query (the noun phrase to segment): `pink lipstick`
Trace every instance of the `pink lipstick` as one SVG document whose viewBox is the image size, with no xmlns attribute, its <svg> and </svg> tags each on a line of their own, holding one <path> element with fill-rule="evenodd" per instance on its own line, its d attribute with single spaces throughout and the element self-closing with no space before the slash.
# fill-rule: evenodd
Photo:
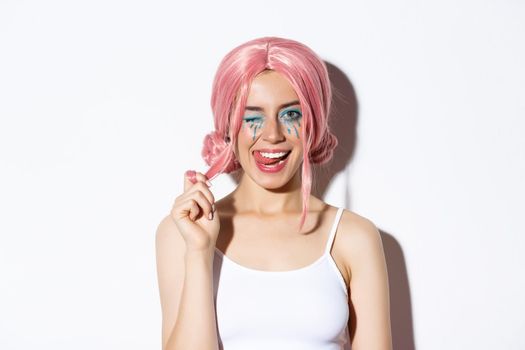
<svg viewBox="0 0 525 350">
<path fill-rule="evenodd" d="M 288 157 L 291 152 L 288 150 L 273 150 L 266 149 L 262 150 L 258 150 L 253 152 L 254 157 L 256 164 L 260 170 L 266 173 L 275 173 L 280 171 L 286 166 Z M 278 157 L 272 158 L 263 156 L 261 153 L 286 153 L 282 157 Z"/>
</svg>

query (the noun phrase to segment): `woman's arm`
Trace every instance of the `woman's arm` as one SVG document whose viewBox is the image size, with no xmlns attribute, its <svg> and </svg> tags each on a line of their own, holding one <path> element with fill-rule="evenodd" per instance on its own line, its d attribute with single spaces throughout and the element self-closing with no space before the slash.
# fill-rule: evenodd
<svg viewBox="0 0 525 350">
<path fill-rule="evenodd" d="M 213 292 L 213 252 L 198 252 L 186 251 L 185 242 L 172 219 L 168 216 L 160 224 L 156 233 L 156 244 L 157 270 L 162 312 L 162 350 L 210 350 L 219 349 L 218 343 Z"/>
<path fill-rule="evenodd" d="M 351 325 L 350 329 L 352 350 L 392 350 L 388 277 L 386 264 L 381 237 L 377 227 L 369 220 L 355 214 L 351 214 L 342 217 L 342 227 L 349 234 L 345 234 L 344 252 L 350 267 L 350 295 L 352 307 L 350 314 L 354 319 L 350 320 Z"/>
</svg>

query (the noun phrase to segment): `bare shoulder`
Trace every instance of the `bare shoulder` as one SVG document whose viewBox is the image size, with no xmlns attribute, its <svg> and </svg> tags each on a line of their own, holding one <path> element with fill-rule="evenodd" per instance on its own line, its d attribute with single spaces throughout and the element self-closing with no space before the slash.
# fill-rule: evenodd
<svg viewBox="0 0 525 350">
<path fill-rule="evenodd" d="M 338 235 L 341 240 L 339 245 L 341 260 L 346 268 L 351 272 L 349 287 L 351 298 L 349 304 L 352 314 L 349 325 L 352 348 L 392 349 L 391 340 L 391 335 L 388 275 L 381 235 L 375 224 L 369 219 L 345 209 L 341 219 Z"/>
<path fill-rule="evenodd" d="M 383 247 L 380 233 L 376 225 L 369 219 L 349 210 L 345 209 L 342 214 L 337 233 L 337 238 L 339 242 L 338 249 L 350 276 L 354 275 L 357 269 L 371 259 L 378 258 L 382 258 L 383 254 Z"/>
<path fill-rule="evenodd" d="M 338 232 L 348 240 L 356 244 L 362 245 L 363 244 L 367 245 L 374 244 L 381 240 L 380 232 L 375 224 L 369 219 L 356 213 L 346 209 L 344 209 L 339 226 Z"/>
</svg>

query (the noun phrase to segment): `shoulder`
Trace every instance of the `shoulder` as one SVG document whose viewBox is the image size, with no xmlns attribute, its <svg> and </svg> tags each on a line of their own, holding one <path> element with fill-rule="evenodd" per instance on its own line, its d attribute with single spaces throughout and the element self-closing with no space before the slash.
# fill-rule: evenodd
<svg viewBox="0 0 525 350">
<path fill-rule="evenodd" d="M 374 222 L 367 218 L 344 208 L 339 225 L 338 233 L 346 239 L 348 243 L 351 242 L 355 244 L 364 245 L 374 245 L 381 241 L 380 233 Z"/>
<path fill-rule="evenodd" d="M 380 232 L 374 222 L 367 218 L 344 208 L 337 231 L 338 249 L 346 267 L 350 271 L 350 275 L 354 275 L 357 270 L 362 266 L 368 264 L 373 260 L 382 260 L 384 255 L 382 241 Z"/>
</svg>

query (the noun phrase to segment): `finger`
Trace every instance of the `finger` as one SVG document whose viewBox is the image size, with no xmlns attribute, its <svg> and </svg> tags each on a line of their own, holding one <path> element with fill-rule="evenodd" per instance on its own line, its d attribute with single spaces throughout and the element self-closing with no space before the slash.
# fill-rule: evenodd
<svg viewBox="0 0 525 350">
<path fill-rule="evenodd" d="M 179 214 L 175 215 L 180 218 L 189 217 L 193 220 L 201 213 L 207 217 L 212 213 L 212 217 L 213 219 L 214 204 L 208 200 L 207 196 L 199 190 L 193 190 L 193 188 L 189 190 L 189 192 L 185 193 L 177 198 L 174 205 L 174 211 Z M 200 187 L 205 186 L 204 184 L 200 183 L 194 186 Z M 196 206 L 192 206 L 194 202 Z"/>
<path fill-rule="evenodd" d="M 212 209 L 212 203 L 210 203 L 206 197 L 202 192 L 198 191 L 197 191 L 193 193 L 192 194 L 190 198 L 195 201 L 196 201 L 203 214 L 206 218 L 209 218 L 213 210 Z"/>
<path fill-rule="evenodd" d="M 197 202 L 193 199 L 189 199 L 185 204 L 186 210 L 184 210 L 185 213 L 191 221 L 195 221 L 201 211 Z"/>
<path fill-rule="evenodd" d="M 212 210 L 214 213 L 215 209 L 215 201 L 214 197 L 212 193 L 208 188 L 212 185 L 210 181 L 205 174 L 204 174 L 200 172 L 196 172 L 196 177 L 198 181 L 203 182 L 204 182 L 207 186 L 200 190 L 205 194 L 212 206 Z"/>
<path fill-rule="evenodd" d="M 209 188 L 204 184 L 200 182 L 198 182 L 189 189 L 183 196 L 183 198 L 192 197 L 194 192 L 201 192 L 205 196 L 209 203 L 213 206 L 215 202 L 215 199 L 213 194 Z"/>
<path fill-rule="evenodd" d="M 184 181 L 184 192 L 186 192 L 191 186 L 197 182 L 196 177 L 196 172 L 193 170 L 189 170 L 185 172 Z"/>
<path fill-rule="evenodd" d="M 200 210 L 199 206 L 195 200 L 191 198 L 185 199 L 178 198 L 172 208 L 172 216 L 176 221 L 179 220 L 188 218 L 192 220 L 199 214 Z"/>
<path fill-rule="evenodd" d="M 200 172 L 196 172 L 196 177 L 197 181 L 203 182 L 204 183 L 209 187 L 211 186 L 211 182 L 209 180 L 206 176 L 206 175 Z"/>
</svg>

